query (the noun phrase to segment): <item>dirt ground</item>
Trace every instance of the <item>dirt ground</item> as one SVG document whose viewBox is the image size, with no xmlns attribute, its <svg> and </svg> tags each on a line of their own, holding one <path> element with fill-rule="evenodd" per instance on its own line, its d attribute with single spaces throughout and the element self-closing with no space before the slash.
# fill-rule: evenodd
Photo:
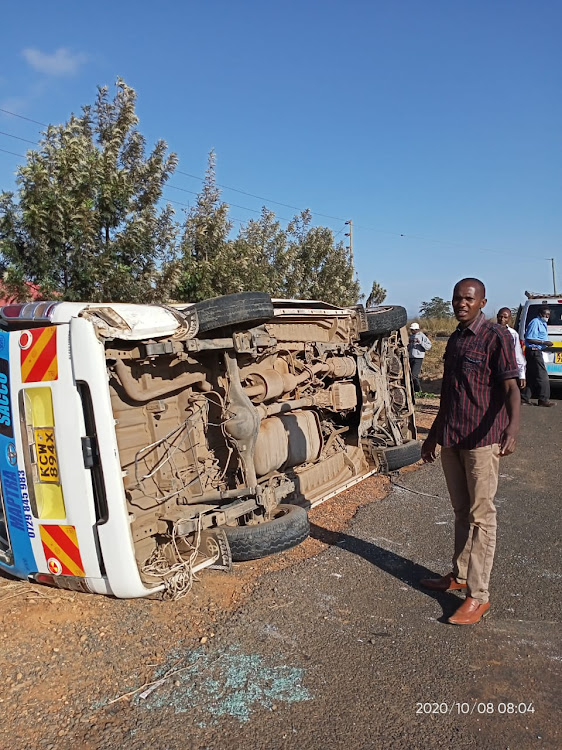
<svg viewBox="0 0 562 750">
<path fill-rule="evenodd" d="M 235 564 L 231 574 L 204 570 L 188 597 L 175 602 L 152 600 L 121 600 L 48 588 L 0 577 L 0 676 L 3 686 L 0 697 L 0 748 L 78 749 L 72 739 L 87 725 L 118 721 L 120 711 L 135 694 L 149 684 L 180 636 L 182 645 L 192 647 L 206 643 L 249 595 L 264 575 L 281 570 L 322 551 L 327 545 L 310 537 L 295 549 L 259 561 Z M 333 532 L 344 529 L 360 506 L 385 497 L 391 484 L 388 477 L 374 476 L 310 511 L 310 521 Z M 419 436 L 423 441 L 437 411 L 438 399 L 423 398 L 416 405 Z"/>
</svg>

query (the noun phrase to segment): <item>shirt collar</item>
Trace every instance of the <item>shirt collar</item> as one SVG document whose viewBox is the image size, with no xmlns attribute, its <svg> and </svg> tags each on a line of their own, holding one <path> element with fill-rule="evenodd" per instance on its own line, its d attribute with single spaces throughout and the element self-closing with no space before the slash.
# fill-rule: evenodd
<svg viewBox="0 0 562 750">
<path fill-rule="evenodd" d="M 462 334 L 465 331 L 469 331 L 473 334 L 476 335 L 486 319 L 484 314 L 481 311 L 470 325 L 464 328 L 459 324 L 457 331 Z"/>
</svg>

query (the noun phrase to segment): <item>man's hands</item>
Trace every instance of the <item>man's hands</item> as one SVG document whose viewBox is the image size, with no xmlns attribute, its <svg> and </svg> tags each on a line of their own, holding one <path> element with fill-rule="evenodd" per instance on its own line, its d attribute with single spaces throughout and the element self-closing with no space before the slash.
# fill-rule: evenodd
<svg viewBox="0 0 562 750">
<path fill-rule="evenodd" d="M 500 456 L 506 456 L 512 454 L 516 449 L 517 432 L 513 427 L 508 426 L 500 438 Z M 434 439 L 429 438 L 422 444 L 421 451 L 421 457 L 424 463 L 433 463 L 436 459 L 436 451 L 437 445 Z"/>
<path fill-rule="evenodd" d="M 426 463 L 433 463 L 436 459 L 436 448 L 437 444 L 435 439 L 428 437 L 422 445 L 421 452 L 421 456 L 422 460 Z"/>
<path fill-rule="evenodd" d="M 501 436 L 500 441 L 500 456 L 506 456 L 512 454 L 515 450 L 516 444 L 517 432 L 510 426 L 508 426 Z"/>
<path fill-rule="evenodd" d="M 509 418 L 509 422 L 500 439 L 500 456 L 506 456 L 512 454 L 515 449 L 517 436 L 519 432 L 519 428 L 521 401 L 521 394 L 515 378 L 511 378 L 504 381 L 503 385 L 505 396 L 505 402 Z"/>
<path fill-rule="evenodd" d="M 519 388 L 522 389 L 526 387 L 526 379 L 524 378 L 519 378 L 518 381 Z"/>
</svg>

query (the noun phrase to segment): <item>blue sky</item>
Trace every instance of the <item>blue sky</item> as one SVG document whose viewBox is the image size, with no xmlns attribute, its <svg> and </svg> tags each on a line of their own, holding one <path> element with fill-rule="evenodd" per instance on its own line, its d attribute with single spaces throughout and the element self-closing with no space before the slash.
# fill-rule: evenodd
<svg viewBox="0 0 562 750">
<path fill-rule="evenodd" d="M 58 123 L 94 100 L 98 83 L 112 85 L 118 75 L 137 90 L 140 128 L 150 144 L 162 137 L 180 157 L 179 170 L 203 176 L 209 149 L 217 150 L 217 182 L 266 198 L 262 200 L 228 190 L 222 193 L 234 219 L 247 221 L 264 204 L 286 219 L 294 213 L 273 200 L 339 218 L 331 220 L 315 214 L 315 223 L 331 226 L 340 239 L 344 234 L 343 219 L 353 219 L 354 260 L 364 293 L 376 278 L 388 291 L 388 301 L 417 312 L 420 302 L 438 296 L 449 298 L 454 282 L 465 275 L 481 277 L 488 287 L 488 312 L 520 302 L 525 289 L 552 291 L 551 257 L 555 257 L 562 291 L 561 206 L 562 129 L 561 60 L 562 4 L 556 0 L 472 0 L 379 0 L 259 2 L 255 0 L 162 3 L 99 0 L 96 4 L 71 2 L 10 4 L 4 8 L 0 71 L 0 107 L 44 123 Z M 0 112 L 0 131 L 31 140 L 38 138 L 41 126 Z M 0 189 L 12 189 L 14 170 L 22 160 L 0 151 Z M 0 149 L 24 154 L 29 144 L 0 134 Z M 195 192 L 202 183 L 178 173 L 169 182 Z M 168 199 L 188 203 L 195 196 L 167 187 Z"/>
</svg>

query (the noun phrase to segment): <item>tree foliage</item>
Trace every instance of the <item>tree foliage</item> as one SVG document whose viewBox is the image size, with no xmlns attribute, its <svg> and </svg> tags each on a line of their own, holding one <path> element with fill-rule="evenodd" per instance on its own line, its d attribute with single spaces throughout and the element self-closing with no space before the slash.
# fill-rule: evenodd
<svg viewBox="0 0 562 750">
<path fill-rule="evenodd" d="M 332 230 L 326 227 L 312 227 L 312 215 L 308 209 L 295 216 L 289 224 L 287 230 L 288 241 L 286 251 L 286 269 L 282 296 L 306 299 L 321 299 L 328 302 L 341 305 L 356 304 L 359 294 L 359 284 L 354 275 L 354 270 L 348 250 L 342 242 L 335 244 Z"/>
<path fill-rule="evenodd" d="M 264 291 L 279 297 L 315 298 L 343 306 L 357 303 L 359 286 L 348 249 L 334 238 L 331 228 L 313 225 L 311 211 L 301 211 L 283 228 L 274 213 L 264 206 L 259 217 L 243 224 L 236 236 L 215 177 L 215 153 L 211 152 L 201 191 L 182 224 L 178 222 L 170 205 L 162 203 L 162 189 L 177 165 L 177 155 L 168 153 L 166 142 L 159 140 L 150 153 L 138 128 L 135 91 L 118 78 L 113 99 L 106 87 L 99 88 L 95 102 L 61 125 L 51 125 L 44 132 L 37 149 L 28 151 L 26 164 L 18 169 L 16 193 L 0 193 L 0 266 L 7 291 L 25 299 L 31 287 L 45 298 L 90 301 L 166 302 L 171 299 L 193 301 L 240 291 Z M 375 281 L 372 294 L 382 301 L 386 293 Z"/>
<path fill-rule="evenodd" d="M 259 218 L 243 225 L 235 239 L 228 239 L 231 225 L 228 219 L 228 206 L 221 201 L 221 194 L 215 183 L 215 154 L 211 152 L 205 180 L 196 204 L 188 214 L 181 241 L 182 271 L 176 294 L 177 298 L 186 301 L 197 301 L 207 297 L 243 291 L 264 291 L 279 297 L 315 298 L 342 305 L 354 304 L 358 300 L 359 288 L 348 252 L 342 243 L 335 243 L 332 231 L 328 228 L 312 226 L 312 214 L 307 209 L 299 214 L 283 229 L 273 212 L 264 207 Z"/>
<path fill-rule="evenodd" d="M 373 281 L 372 288 L 370 293 L 366 301 L 366 306 L 367 308 L 379 305 L 383 303 L 386 298 L 387 294 L 387 290 L 382 287 L 377 281 Z"/>
<path fill-rule="evenodd" d="M 215 173 L 215 153 L 211 151 L 203 187 L 197 197 L 196 205 L 189 211 L 183 230 L 180 244 L 181 262 L 181 275 L 176 291 L 178 299 L 193 302 L 226 293 L 224 287 L 229 284 L 228 269 L 232 264 L 228 262 L 227 255 L 228 238 L 232 225 L 228 218 L 228 206 L 220 200 L 221 193 L 216 184 Z"/>
<path fill-rule="evenodd" d="M 17 172 L 18 194 L 4 193 L 0 196 L 0 255 L 6 270 L 7 287 L 20 286 L 27 280 L 38 286 L 44 296 L 55 295 L 68 300 L 148 301 L 168 296 L 175 279 L 174 261 L 177 227 L 171 206 L 159 207 L 163 185 L 177 165 L 175 154 L 166 155 L 167 145 L 159 140 L 150 154 L 145 155 L 146 141 L 137 129 L 138 120 L 135 110 L 136 92 L 118 78 L 115 97 L 110 100 L 107 87 L 100 88 L 94 105 L 84 107 L 81 116 L 72 115 L 67 124 L 47 127 L 36 151 L 28 151 L 27 163 Z"/>
<path fill-rule="evenodd" d="M 451 317 L 453 313 L 449 302 L 440 297 L 433 297 L 429 302 L 423 301 L 420 306 L 420 317 L 425 318 L 442 318 Z"/>
</svg>

